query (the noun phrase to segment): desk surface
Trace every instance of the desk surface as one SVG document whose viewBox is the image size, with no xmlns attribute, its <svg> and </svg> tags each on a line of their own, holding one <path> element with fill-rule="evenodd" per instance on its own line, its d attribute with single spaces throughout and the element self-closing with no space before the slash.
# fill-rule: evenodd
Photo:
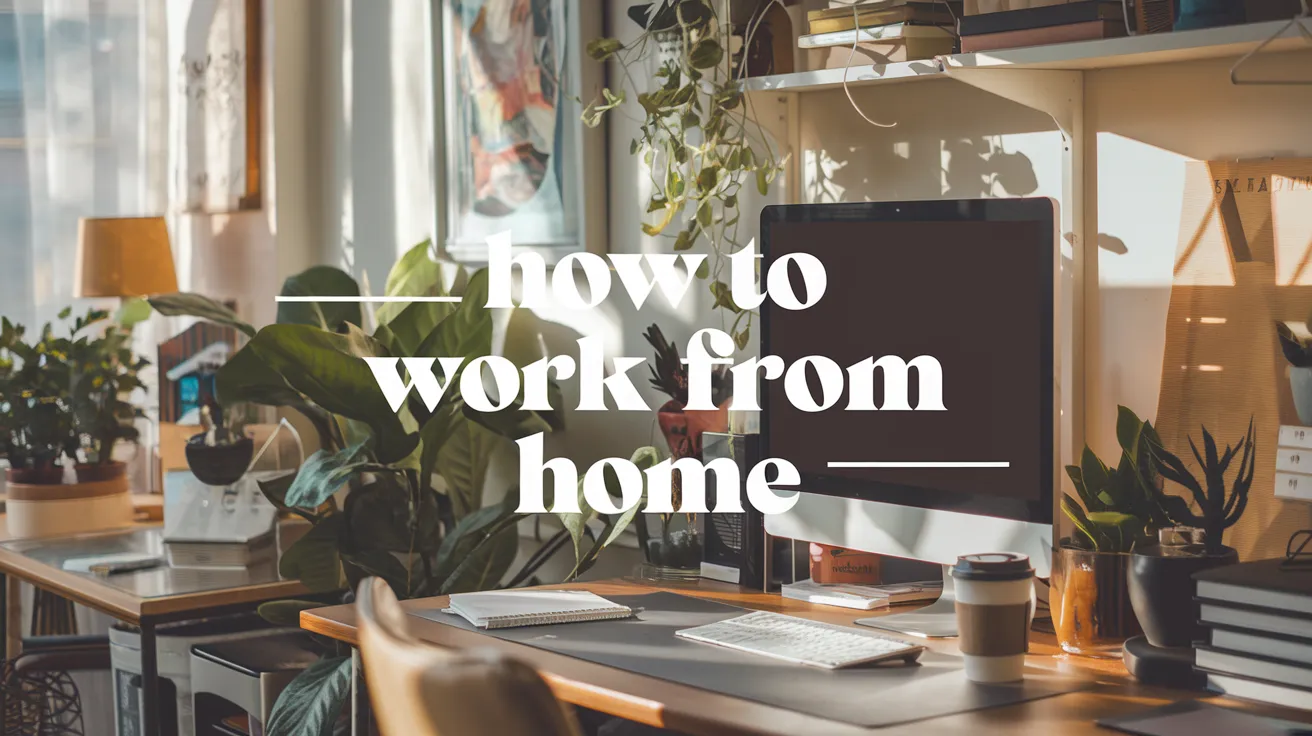
<svg viewBox="0 0 1312 736">
<path fill-rule="evenodd" d="M 1059 655 L 1053 639 L 1035 634 L 1029 664 L 1089 682 L 1088 690 L 995 709 L 957 714 L 890 728 L 864 729 L 596 664 L 410 616 L 411 632 L 425 641 L 456 648 L 484 647 L 500 650 L 536 667 L 562 701 L 648 724 L 708 736 L 715 734 L 787 735 L 810 734 L 905 736 L 911 734 L 1016 734 L 1018 723 L 1024 723 L 1024 734 L 1109 734 L 1092 723 L 1100 717 L 1131 713 L 1192 696 L 1187 692 L 1138 686 L 1118 661 L 1095 660 Z M 642 594 L 662 589 L 748 608 L 775 611 L 842 625 L 872 614 L 812 604 L 708 581 L 682 586 L 660 586 L 617 580 L 549 587 L 586 588 L 602 595 Z M 302 611 L 302 628 L 349 643 L 356 644 L 355 614 L 352 605 Z M 1302 720 L 1297 712 L 1230 701 L 1224 703 L 1272 716 Z M 445 597 L 403 602 L 405 608 L 426 609 L 445 606 Z M 955 653 L 954 639 L 928 642 L 934 650 Z"/>
<path fill-rule="evenodd" d="M 160 529 L 140 526 L 128 530 L 54 538 L 0 541 L 0 572 L 108 614 L 122 621 L 135 624 L 145 619 L 166 620 L 184 618 L 188 615 L 306 594 L 306 589 L 299 582 L 280 580 L 274 564 L 252 569 L 184 569 L 165 566 L 148 570 L 118 574 L 106 578 L 63 570 L 63 562 L 68 559 L 122 552 L 164 553 Z"/>
</svg>

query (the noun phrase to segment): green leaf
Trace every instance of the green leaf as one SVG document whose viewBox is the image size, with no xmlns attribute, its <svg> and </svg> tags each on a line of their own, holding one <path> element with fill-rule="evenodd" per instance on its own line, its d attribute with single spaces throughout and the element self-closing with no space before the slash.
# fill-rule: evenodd
<svg viewBox="0 0 1312 736">
<path fill-rule="evenodd" d="M 710 264 L 709 260 L 704 259 L 699 265 L 695 273 L 696 278 L 704 280 L 709 277 L 710 269 Z"/>
<path fill-rule="evenodd" d="M 446 481 L 447 491 L 456 519 L 461 518 L 482 505 L 483 486 L 493 452 L 502 440 L 496 435 L 465 417 L 453 421 L 448 439 L 438 451 L 434 470 Z"/>
<path fill-rule="evenodd" d="M 255 328 L 237 316 L 235 312 L 222 303 L 202 295 L 193 293 L 179 293 L 151 297 L 147 300 L 155 310 L 166 316 L 187 316 L 194 317 L 225 326 L 234 327 L 249 336 L 254 336 L 256 332 Z"/>
<path fill-rule="evenodd" d="M 132 330 L 136 325 L 149 319 L 152 313 L 152 307 L 146 299 L 140 298 L 128 298 L 122 302 L 115 315 L 115 321 L 125 329 Z"/>
<path fill-rule="evenodd" d="M 602 37 L 594 39 L 587 44 L 586 51 L 589 57 L 597 61 L 603 61 L 623 49 L 623 45 L 618 39 Z"/>
<path fill-rule="evenodd" d="M 710 199 L 705 199 L 699 206 L 697 212 L 697 218 L 698 224 L 705 228 L 709 228 L 713 220 L 713 212 Z"/>
<path fill-rule="evenodd" d="M 361 305 L 357 302 L 280 302 L 277 311 L 277 323 L 282 324 L 312 325 L 331 332 L 340 331 L 345 323 L 359 326 L 363 323 Z M 280 295 L 313 297 L 328 296 L 360 296 L 359 286 L 355 279 L 340 269 L 329 266 L 316 266 L 287 278 L 284 282 Z"/>
<path fill-rule="evenodd" d="M 708 69 L 719 64 L 723 57 L 723 51 L 718 41 L 712 38 L 704 38 L 696 43 L 688 55 L 688 62 L 694 69 Z"/>
<path fill-rule="evenodd" d="M 715 308 L 724 308 L 736 313 L 743 311 L 732 301 L 732 292 L 730 286 L 724 282 L 717 281 L 710 283 L 709 288 L 715 299 Z"/>
<path fill-rule="evenodd" d="M 712 190 L 718 185 L 721 168 L 717 165 L 710 165 L 698 172 L 696 180 L 698 189 L 703 192 L 708 192 Z"/>
<path fill-rule="evenodd" d="M 340 589 L 342 585 L 341 569 L 338 545 L 344 518 L 342 514 L 333 514 L 321 520 L 282 555 L 279 564 L 280 574 L 285 578 L 299 581 L 313 592 L 326 592 Z"/>
<path fill-rule="evenodd" d="M 621 514 L 611 527 L 608 533 L 601 541 L 602 548 L 607 547 L 618 539 L 622 533 L 630 524 L 645 504 L 647 491 L 646 486 L 647 479 L 644 473 L 643 479 L 644 485 L 642 499 L 632 507 Z M 655 447 L 647 446 L 638 449 L 632 455 L 630 460 L 640 471 L 644 471 L 652 467 L 661 461 L 660 453 Z"/>
<path fill-rule="evenodd" d="M 431 240 L 426 240 L 413 247 L 401 256 L 388 275 L 384 294 L 389 297 L 408 296 L 447 296 L 442 265 L 433 258 Z M 400 302 L 389 302 L 378 306 L 375 316 L 378 325 L 388 325 L 394 332 L 399 330 L 391 324 L 402 314 L 408 312 L 423 312 L 430 316 L 423 320 L 434 325 L 455 308 L 453 304 L 426 302 L 414 302 L 407 304 Z M 423 331 L 421 337 L 427 335 L 427 331 Z"/>
<path fill-rule="evenodd" d="M 364 576 L 374 576 L 384 579 L 398 597 L 404 599 L 409 597 L 408 583 L 410 576 L 409 571 L 393 553 L 381 549 L 350 550 L 342 553 L 343 562 L 354 566 L 364 573 Z"/>
<path fill-rule="evenodd" d="M 216 374 L 216 386 L 217 398 L 224 406 L 245 403 L 293 408 L 305 415 L 315 426 L 322 445 L 330 445 L 332 436 L 331 419 L 325 411 L 306 400 L 299 392 L 292 388 L 282 376 L 268 365 L 248 344 L 229 358 Z"/>
<path fill-rule="evenodd" d="M 318 508 L 352 477 L 368 467 L 364 444 L 357 444 L 337 452 L 330 452 L 320 449 L 313 453 L 304 463 L 297 473 L 284 498 L 286 506 L 308 509 Z"/>
<path fill-rule="evenodd" d="M 350 657 L 322 658 L 296 676 L 280 694 L 272 710 L 266 732 L 270 736 L 332 736 L 335 725 L 349 696 L 353 666 Z"/>
<path fill-rule="evenodd" d="M 1102 494 L 1111 486 L 1111 480 L 1108 469 L 1089 447 L 1085 446 L 1081 459 L 1081 474 L 1087 494 L 1082 499 L 1090 511 L 1105 511 L 1106 502 L 1090 503 L 1091 498 L 1100 499 Z"/>
<path fill-rule="evenodd" d="M 756 175 L 757 189 L 762 196 L 768 195 L 769 191 L 769 179 L 766 170 L 762 168 L 756 170 Z"/>
<path fill-rule="evenodd" d="M 300 611 L 324 607 L 325 603 L 302 600 L 280 600 L 263 603 L 257 607 L 257 614 L 266 621 L 275 625 L 296 628 L 300 628 Z"/>
<path fill-rule="evenodd" d="M 492 313 L 486 306 L 488 299 L 488 273 L 486 267 L 474 273 L 461 294 L 462 300 L 456 309 L 434 329 L 416 350 L 416 355 L 427 357 L 471 357 L 487 355 L 491 352 L 492 328 Z"/>
<path fill-rule="evenodd" d="M 372 447 L 380 463 L 393 463 L 409 455 L 418 444 L 418 436 L 409 433 L 383 394 L 363 357 L 385 357 L 387 353 L 381 344 L 352 327 L 347 334 L 339 334 L 300 324 L 280 324 L 264 327 L 242 351 L 250 350 L 274 373 L 281 377 L 287 386 L 304 395 L 326 411 L 366 423 L 374 434 Z M 219 393 L 224 396 L 224 385 L 240 385 L 240 377 L 229 375 L 225 382 L 225 372 L 232 373 L 226 363 L 218 375 Z"/>
</svg>

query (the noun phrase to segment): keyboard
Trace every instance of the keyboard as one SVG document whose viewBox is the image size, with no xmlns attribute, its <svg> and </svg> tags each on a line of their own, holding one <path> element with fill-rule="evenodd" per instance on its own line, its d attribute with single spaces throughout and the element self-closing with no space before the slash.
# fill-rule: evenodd
<svg viewBox="0 0 1312 736">
<path fill-rule="evenodd" d="M 897 639 L 848 627 L 823 623 L 786 615 L 763 611 L 750 613 L 715 623 L 677 631 L 675 635 L 694 641 L 716 645 L 805 665 L 831 669 L 895 659 L 900 659 L 909 664 L 918 659 L 926 647 Z"/>
</svg>

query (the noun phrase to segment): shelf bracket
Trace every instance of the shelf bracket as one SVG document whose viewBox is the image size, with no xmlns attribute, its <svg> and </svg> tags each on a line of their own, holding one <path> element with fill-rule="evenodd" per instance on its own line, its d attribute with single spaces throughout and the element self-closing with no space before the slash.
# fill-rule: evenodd
<svg viewBox="0 0 1312 736">
<path fill-rule="evenodd" d="M 944 73 L 950 78 L 1050 115 L 1068 139 L 1074 135 L 1083 106 L 1083 71 L 1022 69 L 999 67 L 974 67 L 957 65 L 951 57 L 941 57 L 939 63 Z"/>
</svg>

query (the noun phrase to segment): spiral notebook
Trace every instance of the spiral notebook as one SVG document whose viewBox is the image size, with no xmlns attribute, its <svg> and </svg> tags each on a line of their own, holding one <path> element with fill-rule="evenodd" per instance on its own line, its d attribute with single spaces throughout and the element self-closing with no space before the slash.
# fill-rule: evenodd
<svg viewBox="0 0 1312 736">
<path fill-rule="evenodd" d="M 633 610 L 586 591 L 507 590 L 459 594 L 451 595 L 448 611 L 461 616 L 477 627 L 491 629 L 564 623 L 572 623 L 626 618 L 633 615 Z"/>
</svg>

